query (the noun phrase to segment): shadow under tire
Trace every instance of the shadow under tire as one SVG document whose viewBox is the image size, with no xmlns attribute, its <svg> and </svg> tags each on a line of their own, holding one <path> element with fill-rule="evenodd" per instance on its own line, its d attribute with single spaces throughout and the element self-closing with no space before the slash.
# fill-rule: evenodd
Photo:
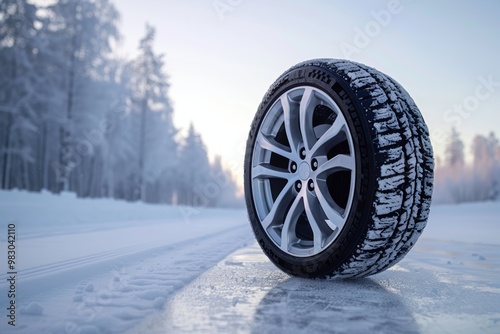
<svg viewBox="0 0 500 334">
<path fill-rule="evenodd" d="M 431 201 L 433 182 L 433 155 L 427 127 L 416 105 L 408 94 L 395 80 L 371 67 L 345 60 L 329 59 L 314 59 L 295 65 L 279 77 L 264 96 L 252 123 L 247 143 L 244 164 L 244 182 L 245 198 L 250 222 L 257 240 L 264 252 L 277 267 L 292 275 L 311 278 L 362 277 L 378 273 L 395 264 L 405 256 L 415 243 L 426 225 Z"/>
</svg>

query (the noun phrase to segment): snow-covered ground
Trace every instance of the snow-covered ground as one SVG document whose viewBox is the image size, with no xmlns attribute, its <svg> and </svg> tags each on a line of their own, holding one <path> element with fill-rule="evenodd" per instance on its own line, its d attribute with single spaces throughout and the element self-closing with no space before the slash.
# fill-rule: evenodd
<svg viewBox="0 0 500 334">
<path fill-rule="evenodd" d="M 0 209 L 2 220 L 0 224 L 0 313 L 0 334 L 13 329 L 7 322 L 8 291 L 10 287 L 7 281 L 7 232 L 9 224 L 15 224 L 17 236 L 16 245 L 16 333 L 119 333 L 138 325 L 144 317 L 161 309 L 170 296 L 234 250 L 245 246 L 253 241 L 244 210 L 210 210 L 129 203 L 110 200 L 89 200 L 77 199 L 71 194 L 56 196 L 46 193 L 42 195 L 15 191 L 11 192 L 0 192 Z"/>
<path fill-rule="evenodd" d="M 14 192 L 0 192 L 0 333 L 176 333 L 273 333 L 278 332 L 311 333 L 421 332 L 426 333 L 500 333 L 500 203 L 488 203 L 433 207 L 428 226 L 416 246 L 404 260 L 388 271 L 363 280 L 327 281 L 306 280 L 287 276 L 271 265 L 254 242 L 244 210 L 209 210 L 149 205 L 108 200 L 83 200 L 66 193 L 60 196 Z M 7 236 L 9 223 L 16 225 L 16 328 L 8 325 L 8 299 Z"/>
</svg>

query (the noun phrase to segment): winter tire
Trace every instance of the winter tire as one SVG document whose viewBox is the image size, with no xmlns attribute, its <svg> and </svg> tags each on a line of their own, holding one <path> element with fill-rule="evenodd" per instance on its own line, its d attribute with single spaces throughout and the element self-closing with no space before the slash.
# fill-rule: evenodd
<svg viewBox="0 0 500 334">
<path fill-rule="evenodd" d="M 298 64 L 282 74 L 269 89 L 259 107 L 252 124 L 247 143 L 244 166 L 245 197 L 250 221 L 257 240 L 265 253 L 275 265 L 287 273 L 303 277 L 317 278 L 344 277 L 362 277 L 378 273 L 397 263 L 413 246 L 424 229 L 428 217 L 433 185 L 433 156 L 427 128 L 417 107 L 406 91 L 392 78 L 368 66 L 346 60 L 318 59 Z"/>
</svg>

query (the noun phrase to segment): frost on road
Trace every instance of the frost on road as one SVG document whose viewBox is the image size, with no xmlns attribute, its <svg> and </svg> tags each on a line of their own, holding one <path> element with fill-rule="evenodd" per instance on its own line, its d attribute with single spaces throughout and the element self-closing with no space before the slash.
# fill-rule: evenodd
<svg viewBox="0 0 500 334">
<path fill-rule="evenodd" d="M 166 304 L 163 314 L 153 316 L 131 333 L 369 333 L 496 333 L 500 331 L 500 275 L 499 246 L 479 245 L 456 242 L 443 242 L 423 239 L 408 258 L 388 271 L 369 278 L 354 280 L 320 281 L 290 277 L 280 272 L 271 264 L 256 245 L 235 252 L 189 285 Z"/>
<path fill-rule="evenodd" d="M 7 322 L 8 284 L 4 257 L 0 259 L 0 333 L 276 333 L 280 332 L 301 333 L 500 333 L 500 222 L 500 206 L 496 203 L 433 207 L 429 224 L 416 246 L 403 261 L 389 270 L 366 279 L 321 281 L 290 277 L 273 266 L 255 243 L 244 210 L 196 210 L 170 207 L 139 205 L 107 200 L 78 200 L 68 195 L 54 199 L 50 194 L 40 195 L 0 192 L 0 209 L 5 220 L 1 223 L 0 248 L 6 248 L 7 223 L 16 221 L 18 242 L 18 264 L 15 331 Z"/>
</svg>

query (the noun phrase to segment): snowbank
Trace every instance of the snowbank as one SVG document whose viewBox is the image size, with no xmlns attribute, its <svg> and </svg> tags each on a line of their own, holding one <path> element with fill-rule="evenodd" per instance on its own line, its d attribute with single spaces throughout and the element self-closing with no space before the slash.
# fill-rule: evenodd
<svg viewBox="0 0 500 334">
<path fill-rule="evenodd" d="M 235 211 L 226 209 L 212 209 L 150 204 L 139 202 L 130 202 L 111 199 L 99 199 L 77 198 L 74 193 L 64 192 L 58 195 L 45 191 L 37 193 L 15 190 L 10 191 L 0 191 L 0 209 L 2 220 L 1 225 L 10 222 L 16 222 L 18 227 L 25 230 L 24 238 L 45 235 L 62 234 L 82 232 L 89 230 L 102 230 L 116 228 L 117 223 L 121 227 L 134 226 L 143 221 L 164 223 L 169 222 L 180 222 L 189 223 L 201 217 L 205 218 L 225 216 Z M 4 240 L 5 236 L 1 235 L 0 240 Z"/>
</svg>

